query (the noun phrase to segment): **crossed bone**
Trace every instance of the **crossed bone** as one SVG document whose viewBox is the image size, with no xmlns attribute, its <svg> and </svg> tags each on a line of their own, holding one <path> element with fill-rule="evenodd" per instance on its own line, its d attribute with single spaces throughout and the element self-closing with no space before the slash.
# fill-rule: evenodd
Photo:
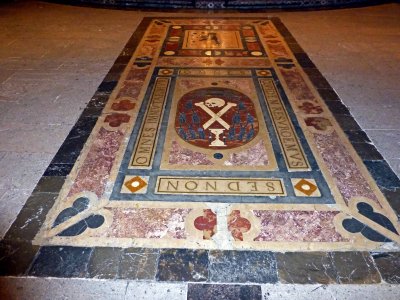
<svg viewBox="0 0 400 300">
<path fill-rule="evenodd" d="M 224 128 L 228 130 L 231 126 L 221 118 L 230 108 L 237 106 L 237 104 L 229 102 L 228 102 L 226 106 L 222 108 L 219 112 L 215 113 L 204 104 L 204 102 L 198 102 L 200 103 L 195 103 L 195 105 L 203 109 L 206 113 L 210 115 L 212 117 L 207 122 L 203 124 L 203 128 L 206 129 L 209 127 L 216 121 L 221 124 Z"/>
</svg>

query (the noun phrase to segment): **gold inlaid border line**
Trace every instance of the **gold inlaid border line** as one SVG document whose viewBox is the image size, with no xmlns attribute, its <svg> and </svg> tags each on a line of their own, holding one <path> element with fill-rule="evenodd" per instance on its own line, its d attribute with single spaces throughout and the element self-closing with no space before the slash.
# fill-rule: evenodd
<svg viewBox="0 0 400 300">
<path fill-rule="evenodd" d="M 132 153 L 131 162 L 129 166 L 130 169 L 135 169 L 139 168 L 144 169 L 150 169 L 153 162 L 155 151 L 155 147 L 158 137 L 163 113 L 170 82 L 170 78 L 162 77 L 158 77 L 155 82 L 151 97 L 145 114 L 141 128 L 137 137 L 136 143 Z"/>
<path fill-rule="evenodd" d="M 190 177 L 168 176 L 158 176 L 156 184 L 155 194 L 159 194 L 208 195 L 227 195 L 250 196 L 287 196 L 286 191 L 284 186 L 283 179 L 277 178 L 245 178 L 213 177 Z"/>
<path fill-rule="evenodd" d="M 283 154 L 287 167 L 289 172 L 302 171 L 309 171 L 310 167 L 309 163 L 295 131 L 293 125 L 285 107 L 273 81 L 273 79 L 267 78 L 258 80 L 262 88 L 264 98 L 271 116 L 272 122 L 276 131 Z M 289 135 L 283 137 L 283 131 L 278 124 L 278 122 L 282 122 L 286 131 Z M 294 154 L 290 154 L 290 152 L 294 152 Z"/>
<path fill-rule="evenodd" d="M 252 73 L 250 68 L 246 69 L 240 68 L 233 69 L 225 68 L 211 69 L 213 68 L 180 68 L 178 71 L 178 75 L 181 77 L 202 76 L 211 77 L 209 76 L 218 77 L 236 76 L 239 77 L 251 77 Z"/>
</svg>

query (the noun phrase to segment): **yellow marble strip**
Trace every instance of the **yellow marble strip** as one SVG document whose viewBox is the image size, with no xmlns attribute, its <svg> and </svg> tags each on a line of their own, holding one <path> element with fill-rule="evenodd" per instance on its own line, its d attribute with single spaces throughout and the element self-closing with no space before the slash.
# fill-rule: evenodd
<svg viewBox="0 0 400 300">
<path fill-rule="evenodd" d="M 259 79 L 260 83 L 262 87 L 267 105 L 271 115 L 274 126 L 276 130 L 281 147 L 283 152 L 287 167 L 289 172 L 310 170 L 309 163 L 305 155 L 302 147 L 295 132 L 293 125 L 277 91 L 272 79 Z"/>
<path fill-rule="evenodd" d="M 155 193 L 160 194 L 184 194 L 207 195 L 229 195 L 252 196 L 285 196 L 286 193 L 282 179 L 258 178 L 239 178 L 189 177 L 159 176 L 157 180 Z"/>
<path fill-rule="evenodd" d="M 208 69 L 203 68 L 199 69 L 180 69 L 179 71 L 179 75 L 184 76 L 250 76 L 252 75 L 251 70 L 239 69 Z"/>
<path fill-rule="evenodd" d="M 150 169 L 154 157 L 155 149 L 165 102 L 170 80 L 171 79 L 161 77 L 156 79 L 153 91 L 142 126 L 138 135 L 137 141 L 132 156 L 131 163 L 129 168 L 139 168 Z"/>
</svg>

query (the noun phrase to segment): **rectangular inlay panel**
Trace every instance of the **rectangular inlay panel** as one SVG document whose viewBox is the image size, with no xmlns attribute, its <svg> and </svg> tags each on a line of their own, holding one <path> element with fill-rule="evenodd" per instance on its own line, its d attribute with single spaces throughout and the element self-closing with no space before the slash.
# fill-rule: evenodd
<svg viewBox="0 0 400 300">
<path fill-rule="evenodd" d="M 185 49 L 243 49 L 243 47 L 239 31 L 215 30 L 186 30 L 182 48 Z"/>
<path fill-rule="evenodd" d="M 217 171 L 238 170 L 248 171 L 277 170 L 277 164 L 270 138 L 255 89 L 252 77 L 201 77 L 183 76 L 180 71 L 175 83 L 165 140 L 162 160 L 160 168 L 164 170 L 186 170 L 190 165 L 192 170 L 213 170 Z M 190 161 L 178 158 L 191 153 L 192 157 Z M 250 151 L 258 157 L 249 160 Z"/>
<path fill-rule="evenodd" d="M 41 245 L 52 245 L 175 248 L 299 250 L 371 250 L 386 247 L 385 243 L 399 242 L 397 217 L 366 167 L 303 69 L 305 57 L 297 60 L 281 32 L 288 34 L 278 19 L 237 18 L 146 18 L 142 24 L 147 30 L 135 34 L 138 45 L 64 185 L 33 243 Z"/>
<path fill-rule="evenodd" d="M 150 167 L 153 159 L 157 138 L 160 127 L 160 121 L 162 114 L 169 82 L 169 78 L 157 78 L 148 108 L 141 128 L 137 140 L 132 156 L 130 167 L 135 168 L 140 168 L 138 167 L 146 168 Z"/>
<path fill-rule="evenodd" d="M 260 83 L 262 87 L 267 104 L 272 118 L 275 129 L 277 133 L 284 157 L 289 171 L 304 170 L 309 170 L 309 164 L 293 127 L 293 125 L 277 92 L 272 79 L 260 79 Z"/>
<path fill-rule="evenodd" d="M 206 178 L 202 177 L 195 178 L 183 177 L 167 177 L 161 176 L 157 178 L 156 193 L 161 194 L 179 194 L 228 195 L 257 195 L 261 196 L 265 195 L 274 196 L 282 196 L 286 195 L 283 184 L 283 181 L 278 179 L 246 178 L 214 178 L 210 177 Z"/>
</svg>

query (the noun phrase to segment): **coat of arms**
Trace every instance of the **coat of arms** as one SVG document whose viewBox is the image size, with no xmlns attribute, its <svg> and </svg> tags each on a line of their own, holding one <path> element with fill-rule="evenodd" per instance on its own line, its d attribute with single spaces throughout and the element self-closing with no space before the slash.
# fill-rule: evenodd
<svg viewBox="0 0 400 300">
<path fill-rule="evenodd" d="M 203 148 L 216 149 L 228 149 L 238 147 L 248 143 L 258 134 L 258 122 L 253 103 L 249 97 L 235 90 L 224 88 L 208 88 L 195 90 L 186 94 L 179 100 L 178 105 L 177 114 L 175 120 L 175 128 L 178 135 L 184 140 L 189 143 Z"/>
</svg>

